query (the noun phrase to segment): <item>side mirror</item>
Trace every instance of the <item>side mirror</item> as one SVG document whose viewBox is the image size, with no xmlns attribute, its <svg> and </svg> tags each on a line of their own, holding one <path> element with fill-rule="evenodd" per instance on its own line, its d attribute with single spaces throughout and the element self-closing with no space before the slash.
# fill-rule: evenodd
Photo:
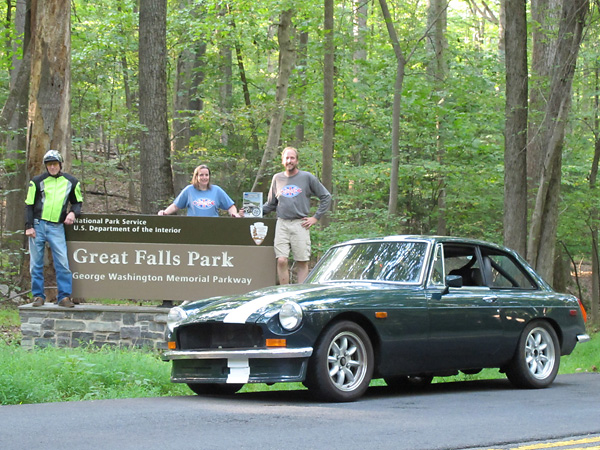
<svg viewBox="0 0 600 450">
<path fill-rule="evenodd" d="M 462 276 L 458 275 L 448 275 L 446 278 L 446 286 L 449 287 L 456 287 L 458 288 L 463 287 L 463 281 Z"/>
<path fill-rule="evenodd" d="M 463 286 L 463 281 L 462 276 L 458 275 L 448 275 L 446 278 L 446 284 L 444 289 L 441 293 L 442 296 L 448 294 L 449 292 L 449 288 L 452 287 L 457 287 L 459 288 Z"/>
</svg>

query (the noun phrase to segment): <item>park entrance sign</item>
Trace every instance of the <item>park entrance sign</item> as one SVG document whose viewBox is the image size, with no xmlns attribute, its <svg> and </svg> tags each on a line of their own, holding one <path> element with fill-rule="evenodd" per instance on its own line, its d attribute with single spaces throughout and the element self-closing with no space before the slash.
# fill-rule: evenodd
<svg viewBox="0 0 600 450">
<path fill-rule="evenodd" d="M 74 225 L 66 228 L 66 232 L 70 266 L 73 273 L 73 297 L 89 299 L 97 298 L 151 300 L 192 300 L 224 295 L 240 294 L 276 283 L 276 265 L 273 247 L 275 226 L 275 219 L 253 218 L 209 218 L 178 216 L 82 214 Z"/>
</svg>

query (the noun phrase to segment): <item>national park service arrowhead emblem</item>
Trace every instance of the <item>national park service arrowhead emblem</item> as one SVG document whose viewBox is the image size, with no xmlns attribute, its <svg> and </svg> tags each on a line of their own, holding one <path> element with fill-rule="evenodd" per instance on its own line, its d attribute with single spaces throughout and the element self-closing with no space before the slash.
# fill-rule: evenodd
<svg viewBox="0 0 600 450">
<path fill-rule="evenodd" d="M 250 234 L 256 245 L 261 245 L 267 235 L 268 230 L 268 226 L 261 222 L 256 222 L 250 226 Z"/>
</svg>

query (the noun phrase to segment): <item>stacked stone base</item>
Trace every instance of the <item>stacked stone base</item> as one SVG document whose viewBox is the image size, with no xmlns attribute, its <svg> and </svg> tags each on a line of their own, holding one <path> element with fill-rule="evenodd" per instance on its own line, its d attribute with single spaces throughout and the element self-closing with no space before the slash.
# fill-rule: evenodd
<svg viewBox="0 0 600 450">
<path fill-rule="evenodd" d="M 100 346 L 106 345 L 125 348 L 135 347 L 162 350 L 166 350 L 166 320 L 169 308 L 141 306 L 111 306 L 87 304 L 77 305 L 73 308 L 60 307 L 55 304 L 48 304 L 34 308 L 30 304 L 19 307 L 22 335 L 22 347 L 29 349 L 51 346 L 59 347 Z"/>
</svg>

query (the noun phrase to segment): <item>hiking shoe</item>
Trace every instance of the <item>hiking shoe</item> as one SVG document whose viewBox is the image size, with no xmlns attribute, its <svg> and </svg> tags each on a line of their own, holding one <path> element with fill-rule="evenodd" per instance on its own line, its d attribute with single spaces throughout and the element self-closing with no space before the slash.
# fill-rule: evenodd
<svg viewBox="0 0 600 450">
<path fill-rule="evenodd" d="M 34 297 L 34 300 L 32 304 L 33 307 L 39 307 L 43 305 L 44 305 L 45 301 L 44 298 L 40 297 Z"/>
<path fill-rule="evenodd" d="M 58 306 L 71 308 L 75 306 L 75 304 L 67 297 L 65 297 L 58 302 Z"/>
</svg>

